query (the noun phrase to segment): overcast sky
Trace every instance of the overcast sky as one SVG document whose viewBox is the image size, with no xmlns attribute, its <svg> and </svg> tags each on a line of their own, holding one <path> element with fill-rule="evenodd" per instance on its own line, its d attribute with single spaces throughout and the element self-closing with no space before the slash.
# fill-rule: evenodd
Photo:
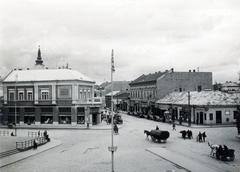
<svg viewBox="0 0 240 172">
<path fill-rule="evenodd" d="M 110 80 L 110 67 L 111 49 L 113 48 L 115 52 L 115 80 L 131 80 L 136 79 L 139 75 L 173 68 L 177 71 L 186 71 L 199 68 L 200 71 L 209 71 L 213 72 L 213 81 L 223 82 L 227 80 L 237 81 L 240 70 L 240 0 L 201 0 L 197 1 L 189 0 L 88 0 L 64 0 L 0 0 L 0 75 L 3 76 L 8 72 L 15 67 L 25 68 L 34 66 L 37 53 L 38 44 L 41 46 L 43 60 L 45 65 L 51 68 L 62 65 L 68 62 L 71 67 L 85 74 L 99 83 L 103 81 Z"/>
</svg>

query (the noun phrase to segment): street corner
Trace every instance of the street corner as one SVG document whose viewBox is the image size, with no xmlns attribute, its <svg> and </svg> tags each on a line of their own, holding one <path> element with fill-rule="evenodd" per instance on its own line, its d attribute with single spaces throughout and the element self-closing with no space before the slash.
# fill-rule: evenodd
<svg viewBox="0 0 240 172">
<path fill-rule="evenodd" d="M 44 145 L 40 146 L 36 149 L 32 149 L 25 151 L 14 154 L 3 158 L 1 158 L 0 163 L 0 168 L 4 167 L 17 162 L 20 161 L 21 161 L 35 155 L 49 150 L 61 145 L 63 143 L 59 140 L 55 139 L 51 139 L 51 141 Z"/>
</svg>

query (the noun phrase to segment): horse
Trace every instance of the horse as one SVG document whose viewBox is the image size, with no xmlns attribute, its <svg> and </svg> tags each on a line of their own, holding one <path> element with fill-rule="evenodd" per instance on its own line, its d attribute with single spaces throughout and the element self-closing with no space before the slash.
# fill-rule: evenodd
<svg viewBox="0 0 240 172">
<path fill-rule="evenodd" d="M 146 130 L 144 130 L 144 134 L 146 134 L 146 138 L 148 138 L 150 135 L 150 131 Z"/>
<path fill-rule="evenodd" d="M 218 148 L 219 148 L 219 145 L 215 144 L 210 144 L 208 141 L 208 145 L 211 149 L 210 156 L 215 157 L 216 157 L 216 153 Z"/>
</svg>

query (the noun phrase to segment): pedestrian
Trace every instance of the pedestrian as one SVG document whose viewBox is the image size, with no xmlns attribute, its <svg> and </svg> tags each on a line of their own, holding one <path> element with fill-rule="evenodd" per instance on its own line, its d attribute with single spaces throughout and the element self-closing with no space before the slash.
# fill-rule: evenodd
<svg viewBox="0 0 240 172">
<path fill-rule="evenodd" d="M 13 132 L 11 132 L 11 136 L 14 136 Z"/>
<path fill-rule="evenodd" d="M 205 138 L 207 137 L 205 132 L 202 133 L 203 142 L 205 142 Z"/>
<path fill-rule="evenodd" d="M 156 126 L 156 130 L 159 130 L 159 128 L 160 127 Z"/>
<path fill-rule="evenodd" d="M 198 141 L 201 142 L 202 142 L 202 136 L 201 132 L 199 132 L 198 137 Z"/>
<path fill-rule="evenodd" d="M 117 124 L 114 124 L 114 130 L 115 134 L 118 134 L 118 129 Z"/>
<path fill-rule="evenodd" d="M 40 137 L 40 129 L 38 132 L 38 137 Z"/>
<path fill-rule="evenodd" d="M 172 127 L 174 128 L 172 129 L 176 131 L 176 125 L 174 121 Z"/>
<path fill-rule="evenodd" d="M 37 143 L 35 139 L 33 142 L 33 149 L 37 149 Z"/>
</svg>

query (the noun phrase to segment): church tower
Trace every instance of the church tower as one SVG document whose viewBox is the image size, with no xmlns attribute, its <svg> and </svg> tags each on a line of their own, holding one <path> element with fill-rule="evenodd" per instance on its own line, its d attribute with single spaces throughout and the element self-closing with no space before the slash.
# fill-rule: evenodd
<svg viewBox="0 0 240 172">
<path fill-rule="evenodd" d="M 41 69 L 39 68 L 44 68 L 43 61 L 41 56 L 41 52 L 40 47 L 39 45 L 38 52 L 37 60 L 35 60 L 36 64 L 35 62 L 35 67 Z"/>
</svg>

